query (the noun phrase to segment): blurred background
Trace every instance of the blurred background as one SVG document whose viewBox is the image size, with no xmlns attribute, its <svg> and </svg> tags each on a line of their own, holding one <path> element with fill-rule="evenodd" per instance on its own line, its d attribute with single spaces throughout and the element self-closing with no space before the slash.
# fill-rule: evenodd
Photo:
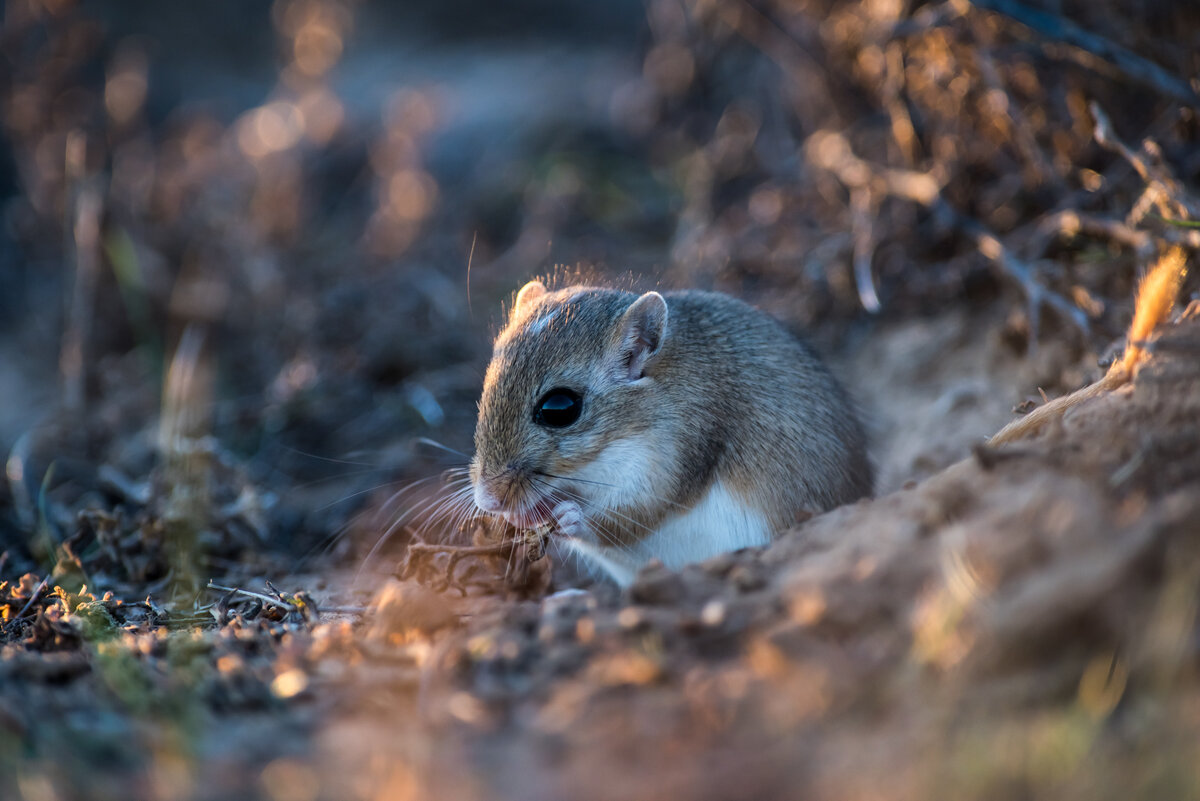
<svg viewBox="0 0 1200 801">
<path fill-rule="evenodd" d="M 512 292 L 533 275 L 589 276 L 624 285 L 715 288 L 745 297 L 811 337 L 833 360 L 872 419 L 883 491 L 962 459 L 970 443 L 998 428 L 1024 398 L 1078 388 L 1119 345 L 1137 274 L 1162 244 L 1196 240 L 1186 209 L 1142 172 L 1185 187 L 1200 176 L 1195 90 L 1200 24 L 1194 6 L 1146 0 L 1026 6 L 987 2 L 659 0 L 600 3 L 528 0 L 502 9 L 468 1 L 390 4 L 332 0 L 220 1 L 199 8 L 158 3 L 13 0 L 4 7 L 0 206 L 0 447 L 10 457 L 2 526 L 13 576 L 44 558 L 27 542 L 40 524 L 58 541 L 71 537 L 79 511 L 165 497 L 166 517 L 246 518 L 199 550 L 233 565 L 279 547 L 304 556 L 294 569 L 357 553 L 439 492 L 433 476 L 466 460 L 489 339 Z M 1117 151 L 1147 137 L 1154 146 L 1137 169 Z"/>
<path fill-rule="evenodd" d="M 155 455 L 148 435 L 140 452 L 129 444 L 161 407 L 168 360 L 189 325 L 199 334 L 211 384 L 197 423 L 264 483 L 282 490 L 317 480 L 275 526 L 290 541 L 336 529 L 352 505 L 336 503 L 408 467 L 415 433 L 425 433 L 468 451 L 475 397 L 499 303 L 519 281 L 559 264 L 611 263 L 620 270 L 649 267 L 662 258 L 679 190 L 642 160 L 636 135 L 613 122 L 629 115 L 613 103 L 618 90 L 637 91 L 645 15 L 640 3 L 525 3 L 503 11 L 467 3 L 230 2 L 197 9 L 151 3 L 14 3 L 6 6 L 4 26 L 3 268 L 0 272 L 4 398 L 0 442 L 7 453 L 26 434 L 33 475 L 58 459 L 59 479 L 84 492 L 116 443 L 125 450 L 121 470 L 143 477 Z M 310 518 L 323 506 L 340 522 Z M 62 473 L 64 457 L 86 475 Z"/>
<path fill-rule="evenodd" d="M 964 3 L 854 2 L 745 3 L 740 0 L 476 3 L 222 0 L 199 8 L 158 3 L 13 0 L 4 10 L 0 177 L 0 448 L 31 459 L 25 483 L 57 461 L 59 482 L 86 495 L 102 462 L 130 477 L 146 476 L 155 459 L 150 421 L 162 406 L 167 365 L 185 328 L 196 332 L 209 386 L 193 424 L 275 498 L 265 530 L 307 544 L 340 529 L 369 486 L 431 473 L 412 443 L 422 435 L 469 453 L 475 398 L 502 302 L 527 278 L 565 270 L 634 284 L 715 288 L 737 293 L 812 336 L 835 360 L 854 355 L 880 320 L 913 319 L 948 308 L 1004 306 L 996 331 L 1019 357 L 1051 331 L 1054 343 L 1020 393 L 1082 384 L 1078 358 L 1103 352 L 1121 335 L 1136 269 L 1154 250 L 1153 226 L 1178 239 L 1180 231 L 1157 222 L 1135 171 L 1094 139 L 1091 102 L 1106 110 L 1119 137 L 1154 136 L 1163 159 L 1185 183 L 1200 174 L 1193 91 L 1199 22 L 1191 5 L 1138 0 L 1045 6 L 1093 36 L 1078 37 Z M 878 354 L 861 391 L 865 401 L 900 376 L 880 376 Z M 894 418 L 877 412 L 886 447 Z M 884 478 L 896 487 L 914 457 Z"/>
</svg>

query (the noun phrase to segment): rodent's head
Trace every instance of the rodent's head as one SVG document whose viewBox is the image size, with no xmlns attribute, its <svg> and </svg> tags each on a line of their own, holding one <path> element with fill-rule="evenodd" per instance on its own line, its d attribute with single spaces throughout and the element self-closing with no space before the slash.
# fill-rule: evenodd
<svg viewBox="0 0 1200 801">
<path fill-rule="evenodd" d="M 617 491 L 612 482 L 588 477 L 589 469 L 609 444 L 650 431 L 656 424 L 659 388 L 655 378 L 669 321 L 666 301 L 656 291 L 641 295 L 596 287 L 572 287 L 550 293 L 542 283 L 534 280 L 519 291 L 508 320 L 495 343 L 480 402 L 471 472 L 477 506 L 485 511 L 504 515 L 512 524 L 525 528 L 544 523 L 558 500 L 596 499 Z M 600 498 L 600 505 L 611 507 L 613 502 Z"/>
</svg>

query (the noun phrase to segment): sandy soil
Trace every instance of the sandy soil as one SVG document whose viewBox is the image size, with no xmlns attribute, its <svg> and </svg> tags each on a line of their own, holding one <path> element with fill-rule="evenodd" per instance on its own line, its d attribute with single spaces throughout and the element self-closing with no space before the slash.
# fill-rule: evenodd
<svg viewBox="0 0 1200 801">
<path fill-rule="evenodd" d="M 648 567 L 628 592 L 560 593 L 539 602 L 469 601 L 458 607 L 466 621 L 428 639 L 411 628 L 424 607 L 442 602 L 416 593 L 389 596 L 384 631 L 412 661 L 406 689 L 369 657 L 364 669 L 376 682 L 355 680 L 357 703 L 318 739 L 324 759 L 363 782 L 341 788 L 352 797 L 374 797 L 607 798 L 927 798 L 931 797 L 1056 798 L 1139 797 L 1167 787 L 1173 797 L 1190 797 L 1197 789 L 1194 595 L 1199 552 L 1197 430 L 1200 372 L 1187 353 L 1200 342 L 1200 324 L 1192 320 L 1168 331 L 1172 345 L 1128 387 L 1074 410 L 1045 437 L 995 450 L 979 445 L 975 454 L 943 468 L 937 463 L 976 438 L 935 437 L 927 454 L 903 452 L 933 474 L 901 489 L 813 519 L 765 550 L 725 556 L 677 573 Z M 946 339 L 963 321 L 949 318 L 917 326 L 888 343 Z M 987 423 L 987 403 L 975 420 L 956 420 L 962 431 Z M 941 413 L 917 421 L 927 431 L 937 430 Z M 963 394 L 953 386 L 927 390 L 952 399 Z M 968 374 L 956 386 L 976 386 Z"/>
</svg>

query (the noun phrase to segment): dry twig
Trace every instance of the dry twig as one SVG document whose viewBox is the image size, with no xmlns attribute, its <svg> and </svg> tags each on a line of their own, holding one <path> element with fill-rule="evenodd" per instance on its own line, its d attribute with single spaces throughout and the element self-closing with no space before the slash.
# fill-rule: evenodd
<svg viewBox="0 0 1200 801">
<path fill-rule="evenodd" d="M 805 155 L 811 163 L 834 174 L 851 192 L 860 191 L 890 195 L 915 202 L 927 207 L 973 239 L 979 251 L 1021 287 L 1031 307 L 1031 339 L 1036 340 L 1041 304 L 1049 305 L 1078 327 L 1085 335 L 1090 330 L 1086 314 L 1070 301 L 1042 285 L 1037 279 L 1035 266 L 1021 259 L 995 234 L 978 221 L 956 210 L 942 197 L 939 180 L 931 173 L 875 167 L 853 153 L 848 142 L 839 132 L 823 131 L 813 135 L 805 145 Z"/>
<path fill-rule="evenodd" d="M 1143 140 L 1141 152 L 1135 151 L 1122 141 L 1116 134 L 1107 113 L 1096 102 L 1089 104 L 1089 109 L 1095 121 L 1094 137 L 1098 144 L 1122 156 L 1137 172 L 1146 184 L 1146 189 L 1141 199 L 1127 218 L 1127 223 L 1134 226 L 1144 218 L 1151 205 L 1158 207 L 1167 223 L 1200 219 L 1200 202 L 1188 196 L 1183 186 L 1166 164 L 1162 162 L 1157 144 L 1149 139 Z M 1186 243 L 1193 247 L 1200 247 L 1200 231 L 1189 229 L 1182 232 Z"/>
<path fill-rule="evenodd" d="M 43 592 L 49 584 L 49 575 L 41 581 L 30 596 L 28 601 L 17 614 L 11 619 L 14 621 L 22 619 L 29 611 L 38 600 Z"/>
<path fill-rule="evenodd" d="M 1061 42 L 1085 51 L 1105 61 L 1133 81 L 1175 99 L 1194 106 L 1200 106 L 1200 98 L 1184 80 L 1137 54 L 1103 37 L 1084 29 L 1072 21 L 1039 9 L 1031 8 L 1013 0 L 968 0 L 975 7 L 1005 16 L 1031 29 L 1045 38 Z"/>
<path fill-rule="evenodd" d="M 284 600 L 263 593 L 259 593 L 234 587 L 229 587 L 216 584 L 210 581 L 206 585 L 208 588 L 255 599 L 285 611 L 291 612 L 296 610 L 296 606 Z"/>
</svg>

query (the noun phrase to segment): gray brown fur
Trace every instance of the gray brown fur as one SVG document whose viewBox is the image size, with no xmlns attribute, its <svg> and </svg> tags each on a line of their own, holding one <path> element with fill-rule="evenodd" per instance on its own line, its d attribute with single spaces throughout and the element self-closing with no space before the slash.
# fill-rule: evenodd
<svg viewBox="0 0 1200 801">
<path fill-rule="evenodd" d="M 718 479 L 766 517 L 775 530 L 786 528 L 803 512 L 820 512 L 871 493 L 872 477 L 864 432 L 852 402 L 810 348 L 769 317 L 737 299 L 721 294 L 695 291 L 663 292 L 669 312 L 661 348 L 645 364 L 645 375 L 654 381 L 637 384 L 619 381 L 622 317 L 639 296 L 633 293 L 593 287 L 572 287 L 546 294 L 516 309 L 497 339 L 480 404 L 471 474 L 474 481 L 486 479 L 508 496 L 526 493 L 538 472 L 567 477 L 619 437 L 638 436 L 650 443 L 675 443 L 679 454 L 654 487 L 657 500 L 616 510 L 635 522 L 611 526 L 616 540 L 630 544 L 674 511 L 692 507 Z M 583 394 L 583 414 L 574 426 L 550 430 L 533 422 L 534 406 L 546 391 L 564 385 Z M 540 331 L 539 322 L 553 312 L 556 316 Z"/>
</svg>

